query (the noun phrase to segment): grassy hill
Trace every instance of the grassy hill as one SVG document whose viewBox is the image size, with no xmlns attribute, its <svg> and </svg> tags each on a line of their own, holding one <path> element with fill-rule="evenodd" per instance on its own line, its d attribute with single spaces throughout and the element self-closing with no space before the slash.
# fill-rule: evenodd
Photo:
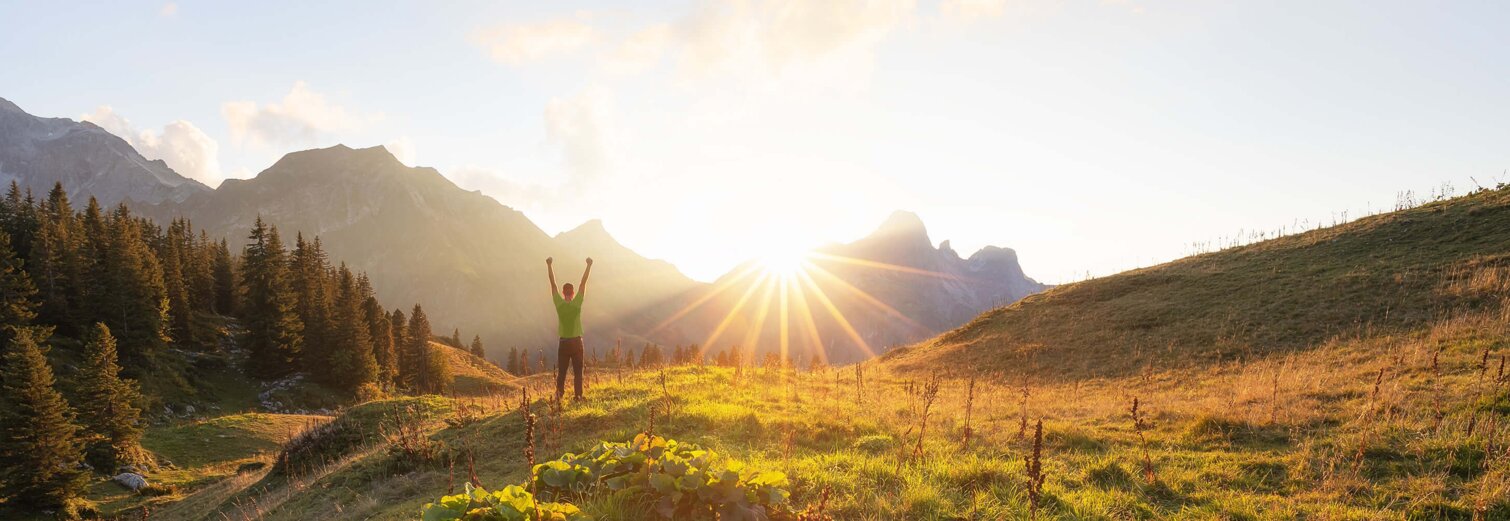
<svg viewBox="0 0 1510 521">
<path fill-rule="evenodd" d="M 289 439 L 278 452 L 300 464 L 260 469 L 185 488 L 151 513 L 151 519 L 417 519 L 422 507 L 474 480 L 492 491 L 529 480 L 528 448 L 539 463 L 646 431 L 702 446 L 750 468 L 782 472 L 790 496 L 771 518 L 840 519 L 1025 519 L 1036 509 L 1039 519 L 1426 520 L 1510 519 L 1510 378 L 1503 369 L 1510 352 L 1510 264 L 1510 191 L 1501 189 L 1064 287 L 990 313 L 951 333 L 865 364 L 818 372 L 756 367 L 589 368 L 588 400 L 551 407 L 551 375 L 507 380 L 515 388 L 465 397 L 404 398 L 367 403 Z M 656 490 L 556 494 L 595 520 L 658 519 Z M 521 390 L 533 398 L 521 408 Z"/>
<path fill-rule="evenodd" d="M 1510 289 L 1510 189 L 1499 189 L 1360 219 L 1350 223 L 1187 258 L 1160 265 L 1055 288 L 985 314 L 962 327 L 921 344 L 887 354 L 888 363 L 903 370 L 965 367 L 1049 377 L 1126 376 L 1153 367 L 1194 366 L 1236 359 L 1252 360 L 1312 348 L 1339 337 L 1416 332 L 1448 317 L 1499 306 Z"/>
</svg>

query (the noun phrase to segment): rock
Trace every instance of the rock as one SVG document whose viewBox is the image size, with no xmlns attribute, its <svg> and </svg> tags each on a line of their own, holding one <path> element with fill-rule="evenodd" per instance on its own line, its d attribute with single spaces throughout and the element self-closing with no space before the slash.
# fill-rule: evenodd
<svg viewBox="0 0 1510 521">
<path fill-rule="evenodd" d="M 127 472 L 116 475 L 112 480 L 117 483 L 133 491 L 137 491 L 148 484 L 146 478 L 139 474 Z"/>
<path fill-rule="evenodd" d="M 185 414 L 191 415 L 195 413 L 196 411 L 195 407 L 191 405 L 185 405 L 184 410 Z"/>
</svg>

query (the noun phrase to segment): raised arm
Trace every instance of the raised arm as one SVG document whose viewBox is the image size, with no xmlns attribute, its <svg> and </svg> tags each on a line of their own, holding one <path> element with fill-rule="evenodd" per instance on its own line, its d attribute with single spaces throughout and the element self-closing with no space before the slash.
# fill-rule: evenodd
<svg viewBox="0 0 1510 521">
<path fill-rule="evenodd" d="M 585 294 L 585 289 L 587 284 L 593 261 L 589 256 L 586 260 L 586 267 L 577 290 L 579 294 Z"/>
<path fill-rule="evenodd" d="M 559 292 L 553 270 L 553 258 L 549 256 L 546 260 L 548 270 L 548 274 L 551 286 L 552 295 L 554 296 L 559 294 Z"/>
</svg>

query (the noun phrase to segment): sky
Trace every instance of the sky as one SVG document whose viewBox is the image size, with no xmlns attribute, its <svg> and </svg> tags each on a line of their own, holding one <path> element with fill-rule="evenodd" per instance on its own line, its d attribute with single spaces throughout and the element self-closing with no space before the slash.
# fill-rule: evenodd
<svg viewBox="0 0 1510 521">
<path fill-rule="evenodd" d="M 224 178 L 250 178 L 288 152 L 334 145 L 385 146 L 408 165 L 434 167 L 454 182 L 522 211 L 549 234 L 598 218 L 619 241 L 644 255 L 669 260 L 694 279 L 712 280 L 746 259 L 861 238 L 898 209 L 919 213 L 935 243 L 946 240 L 964 256 L 987 244 L 1014 248 L 1029 276 L 1056 284 L 1154 264 L 1190 254 L 1194 243 L 1307 225 L 1389 209 L 1406 190 L 1422 196 L 1510 180 L 1510 2 L 1330 1 L 753 0 L 646 2 L 0 2 L 0 95 L 36 115 L 91 120 L 183 173 L 215 187 Z"/>
</svg>

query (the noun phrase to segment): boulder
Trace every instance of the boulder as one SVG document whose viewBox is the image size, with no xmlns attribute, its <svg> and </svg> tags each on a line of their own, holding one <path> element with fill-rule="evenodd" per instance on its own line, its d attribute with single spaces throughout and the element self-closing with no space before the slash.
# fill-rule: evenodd
<svg viewBox="0 0 1510 521">
<path fill-rule="evenodd" d="M 112 478 L 115 482 L 135 492 L 148 484 L 146 477 L 135 473 L 127 472 L 116 475 Z"/>
</svg>

